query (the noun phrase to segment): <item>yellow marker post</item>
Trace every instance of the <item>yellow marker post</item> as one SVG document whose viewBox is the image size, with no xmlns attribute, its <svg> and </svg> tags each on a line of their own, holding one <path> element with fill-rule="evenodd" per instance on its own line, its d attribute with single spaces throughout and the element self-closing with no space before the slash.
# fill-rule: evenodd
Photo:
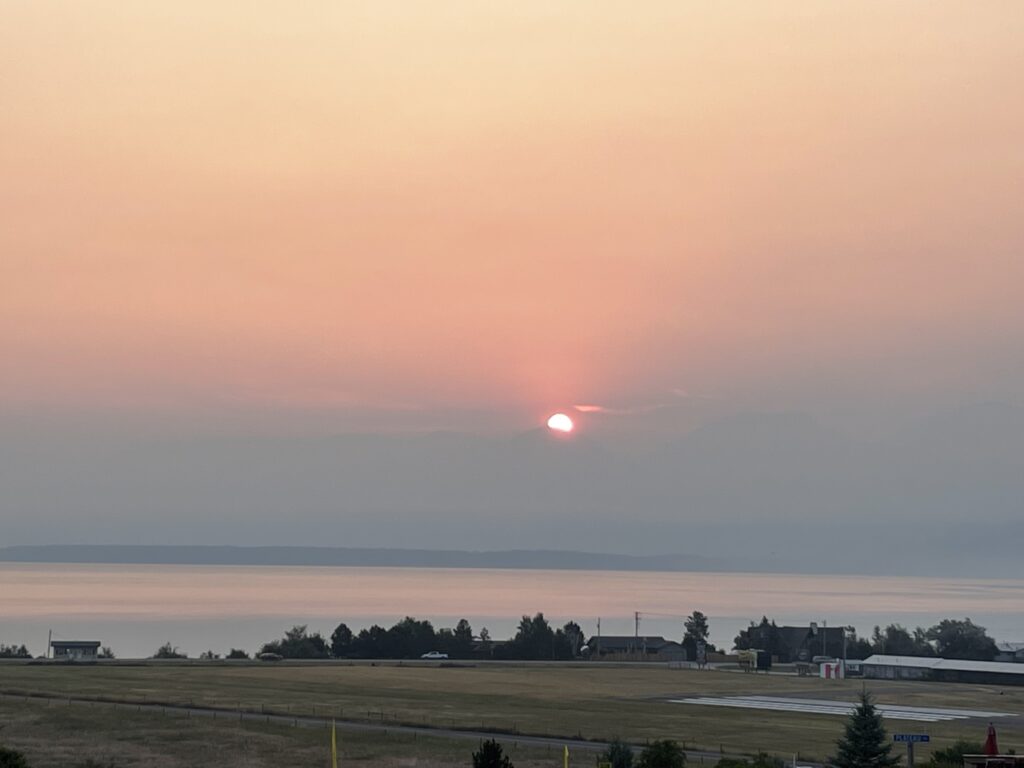
<svg viewBox="0 0 1024 768">
<path fill-rule="evenodd" d="M 331 760 L 332 768 L 338 768 L 337 742 L 336 739 L 336 725 L 334 720 L 332 720 L 331 741 Z"/>
<path fill-rule="evenodd" d="M 563 768 L 569 768 L 569 751 L 567 745 L 564 747 L 563 764 Z"/>
</svg>

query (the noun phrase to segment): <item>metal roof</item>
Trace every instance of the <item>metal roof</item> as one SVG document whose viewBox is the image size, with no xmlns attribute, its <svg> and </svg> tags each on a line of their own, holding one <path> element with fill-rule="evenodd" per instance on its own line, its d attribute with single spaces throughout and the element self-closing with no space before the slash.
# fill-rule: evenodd
<svg viewBox="0 0 1024 768">
<path fill-rule="evenodd" d="M 599 644 L 603 650 L 610 650 L 616 648 L 641 648 L 645 647 L 649 650 L 658 650 L 668 646 L 682 646 L 678 643 L 667 639 L 662 636 L 637 636 L 629 635 L 625 636 L 605 635 L 600 637 L 595 636 L 590 638 L 587 646 L 594 648 Z"/>
<path fill-rule="evenodd" d="M 99 647 L 102 641 L 60 640 L 51 640 L 51 646 L 56 647 L 56 646 L 69 647 Z"/>
<path fill-rule="evenodd" d="M 900 667 L 960 671 L 988 672 L 995 673 L 1024 675 L 1024 664 L 1008 662 L 996 662 L 947 659 L 935 657 L 917 657 L 876 654 L 863 661 L 861 666 L 868 665 Z"/>
</svg>

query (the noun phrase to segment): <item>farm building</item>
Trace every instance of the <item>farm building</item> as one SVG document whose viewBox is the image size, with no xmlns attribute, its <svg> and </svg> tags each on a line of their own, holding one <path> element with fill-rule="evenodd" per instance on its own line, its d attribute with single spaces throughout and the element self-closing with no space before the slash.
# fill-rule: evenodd
<svg viewBox="0 0 1024 768">
<path fill-rule="evenodd" d="M 54 659 L 59 659 L 75 661 L 95 661 L 98 656 L 98 651 L 101 645 L 100 641 L 55 640 L 50 643 Z"/>
<path fill-rule="evenodd" d="M 1015 663 L 960 660 L 931 657 L 915 657 L 882 655 L 876 654 L 860 663 L 863 677 L 877 679 L 904 679 L 1003 685 L 1024 685 L 1024 665 Z"/>
<path fill-rule="evenodd" d="M 667 640 L 661 636 L 594 636 L 588 641 L 587 646 L 590 650 L 593 658 L 608 660 L 682 661 L 687 661 L 686 649 L 678 642 Z"/>
</svg>

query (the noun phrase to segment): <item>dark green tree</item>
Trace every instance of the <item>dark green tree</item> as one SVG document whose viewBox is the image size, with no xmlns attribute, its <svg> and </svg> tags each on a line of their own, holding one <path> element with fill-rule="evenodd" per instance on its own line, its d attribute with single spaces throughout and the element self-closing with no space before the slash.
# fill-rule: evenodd
<svg viewBox="0 0 1024 768">
<path fill-rule="evenodd" d="M 574 621 L 569 621 L 563 626 L 562 631 L 568 644 L 568 649 L 570 658 L 578 658 L 582 648 L 585 643 L 585 636 L 581 627 Z"/>
<path fill-rule="evenodd" d="M 738 650 L 757 649 L 767 651 L 771 656 L 779 655 L 784 649 L 781 635 L 774 620 L 770 620 L 764 615 L 759 625 L 751 622 L 748 628 L 740 631 L 734 640 L 734 647 Z"/>
<path fill-rule="evenodd" d="M 694 642 L 707 642 L 709 634 L 709 625 L 706 615 L 699 611 L 694 611 L 684 622 L 684 642 L 688 639 Z"/>
<path fill-rule="evenodd" d="M 375 624 L 368 628 L 361 629 L 353 642 L 352 655 L 358 658 L 379 658 L 383 656 L 382 652 L 385 646 L 387 637 L 387 630 Z"/>
<path fill-rule="evenodd" d="M 306 625 L 296 625 L 291 630 L 287 630 L 283 639 L 264 644 L 259 653 L 272 653 L 287 658 L 311 659 L 316 658 L 329 658 L 329 653 L 327 643 L 319 633 L 308 633 Z"/>
<path fill-rule="evenodd" d="M 857 637 L 855 632 L 847 641 L 846 654 L 847 658 L 853 660 L 862 660 L 867 658 L 874 653 L 872 645 L 867 639 Z"/>
<path fill-rule="evenodd" d="M 919 628 L 912 633 L 899 624 L 890 624 L 883 630 L 876 626 L 873 633 L 871 645 L 875 653 L 906 656 L 935 656 L 935 651 L 928 641 L 925 631 Z"/>
<path fill-rule="evenodd" d="M 331 655 L 336 658 L 343 658 L 351 654 L 354 637 L 350 628 L 344 623 L 340 623 L 333 632 L 330 639 L 330 645 Z"/>
<path fill-rule="evenodd" d="M 109 646 L 102 646 L 97 654 L 97 658 L 104 659 L 116 659 L 115 654 Z"/>
<path fill-rule="evenodd" d="M 156 659 L 182 659 L 187 658 L 187 654 L 180 652 L 176 646 L 172 646 L 171 642 L 167 642 L 156 651 L 151 658 Z"/>
<path fill-rule="evenodd" d="M 997 655 L 998 651 L 994 640 L 988 636 L 985 628 L 973 623 L 968 617 L 963 620 L 945 619 L 927 631 L 927 639 L 934 642 L 937 654 L 943 658 L 991 661 Z"/>
<path fill-rule="evenodd" d="M 538 613 L 533 617 L 523 616 L 520 622 L 516 636 L 506 646 L 508 652 L 513 658 L 526 659 L 550 659 L 556 657 L 555 634 L 542 613 Z"/>
<path fill-rule="evenodd" d="M 618 738 L 613 738 L 609 743 L 607 748 L 601 755 L 598 762 L 607 762 L 614 768 L 632 768 L 634 761 L 634 753 L 632 747 L 627 743 Z"/>
<path fill-rule="evenodd" d="M 837 743 L 837 754 L 832 762 L 838 768 L 894 768 L 899 762 L 899 758 L 891 756 L 892 744 L 888 740 L 881 716 L 876 709 L 870 695 L 866 691 L 861 694 L 859 703 L 846 724 L 844 736 Z"/>
<path fill-rule="evenodd" d="M 448 653 L 450 658 L 456 655 L 454 650 L 455 640 L 454 630 L 450 628 L 441 628 L 436 631 L 434 649 Z"/>
<path fill-rule="evenodd" d="M 643 749 L 638 759 L 638 768 L 684 768 L 686 761 L 686 754 L 678 743 L 673 740 L 655 740 Z"/>
<path fill-rule="evenodd" d="M 225 657 L 226 659 L 233 660 L 237 660 L 250 659 L 249 654 L 245 650 L 241 649 L 232 648 Z"/>
<path fill-rule="evenodd" d="M 980 742 L 974 742 L 962 739 L 945 748 L 933 751 L 927 765 L 931 768 L 961 768 L 963 764 L 963 755 L 968 754 L 976 755 L 984 753 L 984 745 Z"/>
<path fill-rule="evenodd" d="M 723 757 L 716 763 L 715 768 L 786 768 L 786 762 L 780 758 L 768 754 L 760 751 L 752 760 L 740 758 L 735 758 Z"/>
<path fill-rule="evenodd" d="M 31 654 L 23 643 L 20 646 L 0 644 L 0 658 L 32 658 Z"/>
<path fill-rule="evenodd" d="M 408 616 L 388 629 L 382 656 L 386 658 L 417 658 L 424 653 L 435 649 L 437 642 L 436 634 L 431 621 L 420 621 Z"/>
<path fill-rule="evenodd" d="M 783 759 L 760 751 L 751 762 L 751 768 L 786 768 L 787 764 Z"/>
<path fill-rule="evenodd" d="M 708 643 L 709 627 L 707 616 L 700 611 L 695 611 L 684 620 L 684 634 L 682 643 L 690 658 L 695 660 L 698 643 L 703 643 L 707 651 L 713 651 L 714 647 Z"/>
<path fill-rule="evenodd" d="M 507 755 L 504 754 L 501 746 L 494 738 L 486 741 L 481 742 L 479 750 L 472 753 L 472 762 L 473 768 L 513 768 L 513 764 Z"/>
<path fill-rule="evenodd" d="M 0 746 L 0 768 L 29 768 L 29 763 L 22 752 L 12 749 Z"/>
<path fill-rule="evenodd" d="M 490 658 L 492 654 L 492 648 L 493 650 L 492 642 L 489 631 L 486 627 L 483 627 L 480 632 L 480 652 L 484 658 Z"/>
<path fill-rule="evenodd" d="M 455 627 L 451 651 L 454 656 L 458 658 L 467 658 L 471 656 L 473 651 L 473 632 L 470 623 L 465 619 L 461 619 Z"/>
</svg>

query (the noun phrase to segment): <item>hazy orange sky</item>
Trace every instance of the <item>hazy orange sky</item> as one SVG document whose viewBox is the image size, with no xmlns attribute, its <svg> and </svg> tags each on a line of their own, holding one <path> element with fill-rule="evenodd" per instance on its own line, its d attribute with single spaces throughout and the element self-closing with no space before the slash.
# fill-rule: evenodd
<svg viewBox="0 0 1024 768">
<path fill-rule="evenodd" d="M 1024 384 L 1024 140 L 1024 3 L 1007 2 L 515 2 L 93 2 L 0 0 L 0 407 L 10 410 L 271 407 L 411 412 L 458 410 L 504 414 L 526 426 L 549 409 L 589 403 L 630 409 L 685 395 L 780 405 L 899 396 L 1018 400 Z"/>
</svg>

